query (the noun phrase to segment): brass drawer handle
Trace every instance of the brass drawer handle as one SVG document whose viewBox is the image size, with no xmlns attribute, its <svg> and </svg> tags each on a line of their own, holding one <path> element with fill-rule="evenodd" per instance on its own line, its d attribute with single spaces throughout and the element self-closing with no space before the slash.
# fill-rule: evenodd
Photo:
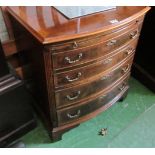
<svg viewBox="0 0 155 155">
<path fill-rule="evenodd" d="M 72 114 L 67 113 L 67 117 L 68 117 L 72 119 L 72 118 L 76 118 L 80 116 L 81 111 L 79 109 L 76 114 L 72 115 Z"/>
<path fill-rule="evenodd" d="M 81 92 L 79 91 L 77 91 L 77 95 L 76 95 L 73 97 L 72 97 L 69 95 L 66 96 L 66 98 L 70 101 L 74 100 L 78 98 Z"/>
<path fill-rule="evenodd" d="M 138 35 L 138 30 L 136 30 L 130 33 L 130 38 L 133 39 L 137 37 Z"/>
<path fill-rule="evenodd" d="M 122 72 L 125 73 L 128 71 L 129 71 L 130 67 L 129 63 L 126 67 L 122 68 Z"/>
<path fill-rule="evenodd" d="M 117 40 L 113 40 L 115 39 L 111 40 L 107 43 L 107 46 L 112 46 L 116 44 L 117 42 Z"/>
<path fill-rule="evenodd" d="M 106 80 L 109 79 L 112 75 L 113 74 L 109 74 L 104 76 L 100 79 L 102 80 Z"/>
<path fill-rule="evenodd" d="M 79 53 L 76 60 L 71 60 L 69 57 L 65 57 L 65 60 L 70 64 L 75 63 L 81 60 L 81 59 L 83 55 L 82 53 Z"/>
<path fill-rule="evenodd" d="M 119 87 L 119 91 L 120 89 L 121 91 L 126 87 L 126 83 L 124 81 L 123 84 Z"/>
<path fill-rule="evenodd" d="M 69 76 L 67 76 L 65 77 L 69 83 L 70 82 L 77 81 L 80 77 L 82 75 L 80 71 L 77 75 L 77 77 L 73 79 L 69 78 Z"/>
<path fill-rule="evenodd" d="M 130 55 L 130 54 L 135 52 L 135 49 L 131 48 L 128 48 L 125 52 L 125 54 Z"/>
<path fill-rule="evenodd" d="M 103 64 L 107 64 L 111 62 L 112 60 L 112 58 L 109 58 L 105 60 L 104 59 Z"/>
<path fill-rule="evenodd" d="M 78 46 L 77 42 L 73 42 L 73 46 L 72 46 L 74 49 L 78 47 Z"/>
</svg>

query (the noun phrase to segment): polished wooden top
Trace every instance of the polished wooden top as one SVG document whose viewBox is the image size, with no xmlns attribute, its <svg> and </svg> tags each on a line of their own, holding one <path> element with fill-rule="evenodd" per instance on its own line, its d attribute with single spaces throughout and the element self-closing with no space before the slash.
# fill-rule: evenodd
<svg viewBox="0 0 155 155">
<path fill-rule="evenodd" d="M 13 16 L 35 37 L 42 43 L 45 44 L 61 41 L 73 39 L 81 37 L 86 36 L 92 35 L 97 33 L 106 31 L 106 30 L 114 28 L 124 24 L 142 15 L 148 11 L 151 8 L 142 6 L 134 7 L 116 7 L 116 9 L 85 16 L 78 18 L 72 19 L 68 19 L 60 13 L 54 8 L 50 6 L 19 6 L 15 7 L 11 6 L 12 7 L 7 7 L 8 12 Z M 110 21 L 114 21 L 119 21 L 115 23 L 111 23 Z"/>
</svg>

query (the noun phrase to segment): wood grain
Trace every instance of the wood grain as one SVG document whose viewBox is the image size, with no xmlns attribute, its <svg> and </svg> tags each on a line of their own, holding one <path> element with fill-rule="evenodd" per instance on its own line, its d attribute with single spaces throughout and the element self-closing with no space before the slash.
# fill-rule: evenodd
<svg viewBox="0 0 155 155">
<path fill-rule="evenodd" d="M 106 11 L 102 13 L 98 13 L 93 15 L 81 17 L 81 18 L 71 20 L 66 19 L 66 18 L 52 7 L 50 6 L 42 6 L 44 7 L 36 6 L 30 6 L 32 7 L 24 6 L 19 6 L 17 7 L 8 7 L 6 8 L 10 14 L 27 29 L 30 33 L 42 43 L 45 44 L 61 41 L 69 40 L 88 36 L 103 32 L 117 28 L 132 21 L 145 14 L 150 8 L 148 7 L 118 7 L 115 9 L 110 11 Z M 120 22 L 113 24 L 112 25 L 109 21 L 113 20 L 116 19 Z M 79 19 L 80 19 L 80 27 L 78 27 L 78 23 Z"/>
<path fill-rule="evenodd" d="M 126 97 L 128 86 L 128 80 L 136 47 L 142 26 L 144 17 L 146 13 L 150 8 L 148 7 L 117 7 L 116 9 L 70 20 L 67 19 L 52 7 L 7 7 L 12 23 L 12 27 L 16 33 L 15 38 L 21 36 L 25 36 L 29 38 L 28 41 L 32 43 L 33 46 L 29 46 L 30 48 L 29 52 L 32 65 L 33 78 L 36 86 L 36 98 L 38 98 L 38 106 L 45 115 L 44 121 L 48 123 L 48 130 L 52 139 L 57 140 L 61 139 L 61 135 L 68 130 L 89 119 L 94 117 L 101 112 L 106 110 L 120 99 Z M 119 22 L 112 24 L 109 20 L 117 19 Z M 106 99 L 106 96 L 102 101 L 101 96 L 108 94 Z M 77 24 L 80 20 L 80 26 L 77 30 Z M 66 100 L 67 95 L 71 101 Z M 63 60 L 67 60 L 68 64 Z"/>
</svg>

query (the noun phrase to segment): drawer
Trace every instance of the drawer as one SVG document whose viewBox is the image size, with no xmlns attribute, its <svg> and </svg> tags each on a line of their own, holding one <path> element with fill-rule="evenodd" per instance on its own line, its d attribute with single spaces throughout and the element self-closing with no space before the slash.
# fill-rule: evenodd
<svg viewBox="0 0 155 155">
<path fill-rule="evenodd" d="M 83 100 L 87 100 L 88 97 L 96 96 L 98 94 L 106 88 L 112 85 L 117 81 L 128 74 L 130 70 L 132 62 L 132 58 L 114 70 L 111 71 L 103 75 L 98 79 L 96 79 L 92 82 L 87 83 L 73 87 L 71 88 L 58 91 L 55 93 L 56 103 L 57 108 L 59 108 L 73 104 L 77 103 L 78 102 L 82 102 Z"/>
<path fill-rule="evenodd" d="M 137 38 L 138 38 L 140 29 L 141 26 L 133 26 L 135 27 L 131 27 L 123 29 L 116 33 L 114 38 L 113 34 L 106 36 L 103 39 L 102 37 L 102 42 L 101 42 L 98 44 L 92 45 L 94 44 L 90 44 L 90 46 L 86 48 L 83 48 L 79 50 L 74 50 L 72 51 L 55 54 L 52 54 L 53 63 L 53 67 L 55 71 L 64 69 L 68 67 L 72 67 L 77 65 L 87 63 L 89 62 L 97 59 L 111 53 L 116 49 L 122 46 L 126 43 Z"/>
<path fill-rule="evenodd" d="M 57 53 L 67 51 L 78 49 L 80 49 L 84 47 L 88 47 L 88 46 L 97 44 L 103 41 L 105 37 L 109 38 L 113 36 L 117 36 L 119 32 L 120 33 L 123 32 L 123 28 L 126 32 L 126 29 L 128 29 L 132 26 L 141 24 L 143 21 L 144 16 L 141 16 L 136 19 L 124 25 L 122 25 L 119 27 L 108 30 L 106 32 L 97 34 L 96 35 L 92 35 L 92 36 L 80 39 L 77 39 L 65 42 L 49 45 L 47 48 L 51 51 L 53 52 L 51 53 Z M 110 35 L 108 34 L 112 34 L 112 36 Z"/>
<path fill-rule="evenodd" d="M 118 84 L 117 84 L 112 88 L 106 92 L 105 92 L 98 97 L 98 98 L 91 101 L 88 101 L 88 103 L 83 103 L 82 105 L 78 105 L 62 109 L 57 111 L 58 125 L 61 125 L 75 121 L 82 117 L 86 116 L 86 115 L 91 113 L 100 108 L 104 106 L 109 102 L 114 99 L 117 95 L 125 91 L 127 84 L 127 83 L 129 76 L 127 76 L 123 81 Z"/>
<path fill-rule="evenodd" d="M 72 85 L 72 86 L 76 84 L 80 83 L 84 80 L 89 80 L 87 79 L 96 76 L 101 73 L 119 63 L 133 54 L 135 50 L 137 42 L 137 40 L 135 40 L 124 48 L 120 50 L 120 49 L 111 56 L 109 57 L 107 57 L 95 63 L 90 64 L 92 65 L 87 65 L 87 66 L 65 72 L 54 74 L 55 89 L 56 88 L 60 88 L 66 86 Z"/>
</svg>

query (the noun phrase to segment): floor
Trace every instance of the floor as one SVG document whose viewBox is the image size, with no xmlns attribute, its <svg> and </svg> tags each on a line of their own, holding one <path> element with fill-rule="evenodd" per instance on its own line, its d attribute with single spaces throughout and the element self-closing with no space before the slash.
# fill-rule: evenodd
<svg viewBox="0 0 155 155">
<path fill-rule="evenodd" d="M 40 121 L 38 121 L 38 127 L 23 137 L 22 136 L 22 140 L 26 145 L 26 147 L 31 148 L 37 147 L 42 148 L 125 148 L 136 147 L 140 148 L 155 147 L 155 104 L 155 94 L 153 93 L 132 77 L 130 80 L 130 86 L 129 93 L 127 97 L 123 102 L 119 102 L 113 106 L 105 112 L 90 120 L 86 122 L 64 134 L 62 140 L 54 143 L 51 142 L 46 131 L 44 127 Z M 98 134 L 101 128 L 107 128 L 107 133 L 104 137 Z"/>
</svg>

